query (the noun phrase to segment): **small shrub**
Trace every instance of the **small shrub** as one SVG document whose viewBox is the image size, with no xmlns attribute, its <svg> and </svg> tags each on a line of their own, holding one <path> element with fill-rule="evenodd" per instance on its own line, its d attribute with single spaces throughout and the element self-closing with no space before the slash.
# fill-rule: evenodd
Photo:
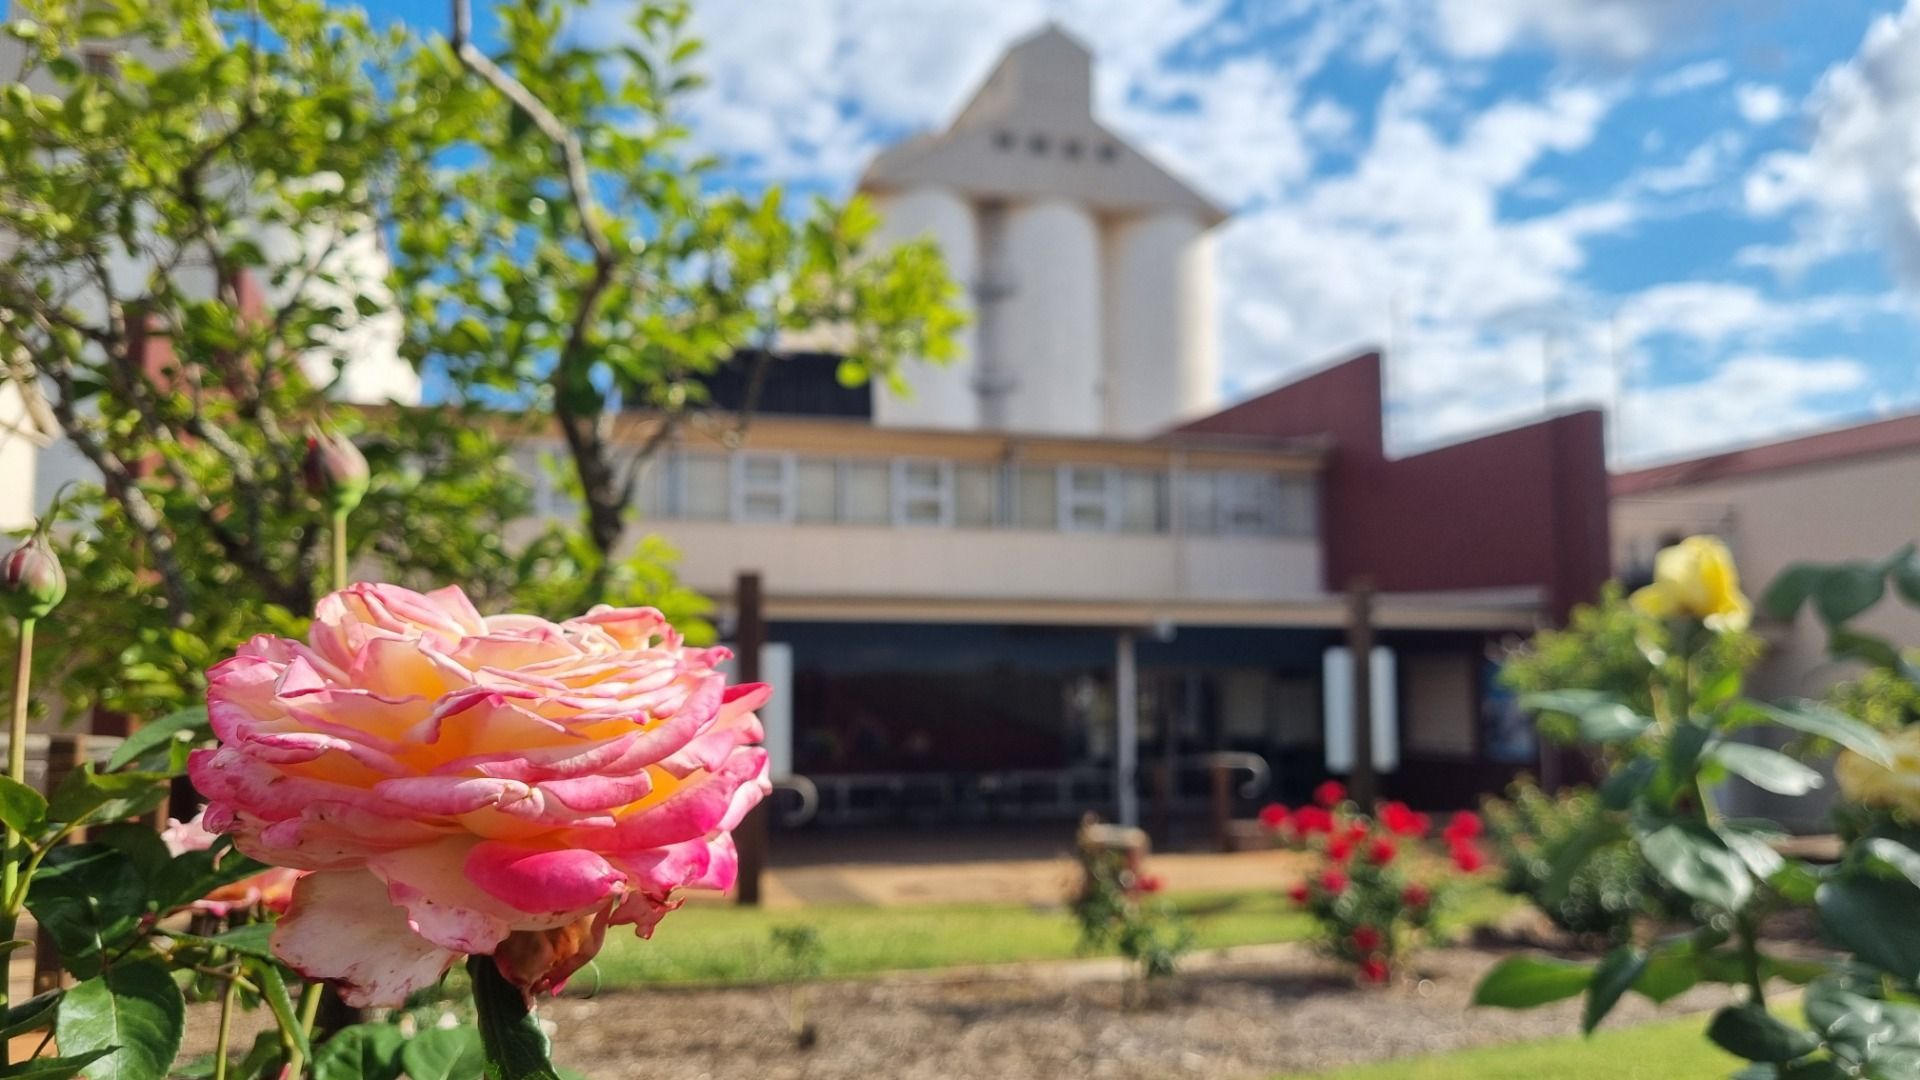
<svg viewBox="0 0 1920 1080">
<path fill-rule="evenodd" d="M 1338 783 L 1329 782 L 1316 791 L 1315 804 L 1292 810 L 1276 805 L 1264 809 L 1259 819 L 1277 841 L 1321 856 L 1316 869 L 1290 891 L 1291 898 L 1318 921 L 1322 949 L 1354 970 L 1364 983 L 1384 985 L 1431 932 L 1445 890 L 1435 883 L 1410 878 L 1403 849 L 1424 842 L 1433 830 L 1430 818 L 1396 802 L 1382 805 L 1376 818 L 1358 812 Z M 1483 824 L 1475 814 L 1458 814 L 1441 833 L 1456 871 L 1474 874 L 1486 865 L 1486 857 L 1478 844 Z"/>
<path fill-rule="evenodd" d="M 807 1015 L 806 989 L 808 984 L 818 979 L 824 970 L 825 950 L 817 929 L 804 923 L 772 926 L 766 976 L 768 982 L 785 988 L 785 1005 L 790 1033 L 799 1049 L 810 1049 L 817 1041 L 818 1031 Z"/>
<path fill-rule="evenodd" d="M 1189 924 L 1171 905 L 1158 897 L 1164 885 L 1160 878 L 1145 871 L 1141 845 L 1115 845 L 1101 836 L 1099 824 L 1090 816 L 1083 823 L 1076 841 L 1081 880 L 1070 906 L 1080 929 L 1080 948 L 1086 952 L 1113 950 L 1135 966 L 1135 987 L 1141 989 L 1176 974 L 1179 960 L 1191 948 L 1193 933 Z"/>
<path fill-rule="evenodd" d="M 1510 786 L 1506 799 L 1487 799 L 1483 805 L 1489 845 L 1503 869 L 1501 888 L 1509 894 L 1527 899 L 1558 929 L 1595 948 L 1630 942 L 1636 918 L 1662 910 L 1658 885 L 1649 876 L 1644 860 L 1629 844 L 1609 848 L 1581 861 L 1559 891 L 1552 886 L 1553 872 L 1568 844 L 1576 841 L 1602 811 L 1592 790 L 1574 787 L 1551 796 L 1529 780 L 1522 780 Z"/>
</svg>

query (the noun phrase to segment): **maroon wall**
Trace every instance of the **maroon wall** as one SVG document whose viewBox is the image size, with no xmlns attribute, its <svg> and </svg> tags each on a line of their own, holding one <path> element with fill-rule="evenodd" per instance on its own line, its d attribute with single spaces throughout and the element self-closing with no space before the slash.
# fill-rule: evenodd
<svg viewBox="0 0 1920 1080">
<path fill-rule="evenodd" d="M 1561 619 L 1573 604 L 1591 599 L 1609 575 L 1608 491 L 1602 413 L 1581 411 L 1400 459 L 1385 456 L 1382 432 L 1381 357 L 1370 352 L 1183 427 L 1185 432 L 1275 437 L 1329 436 L 1333 443 L 1322 493 L 1327 589 L 1339 592 L 1360 575 L 1370 576 L 1380 590 L 1393 592 L 1523 586 L 1544 587 L 1552 615 Z"/>
</svg>

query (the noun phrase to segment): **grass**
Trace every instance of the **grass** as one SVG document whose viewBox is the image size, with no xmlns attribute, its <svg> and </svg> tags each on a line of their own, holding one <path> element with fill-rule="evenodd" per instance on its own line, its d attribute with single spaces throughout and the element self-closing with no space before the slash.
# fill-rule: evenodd
<svg viewBox="0 0 1920 1080">
<path fill-rule="evenodd" d="M 1067 910 L 1011 904 L 974 904 L 885 907 L 820 905 L 782 912 L 705 903 L 691 905 L 666 917 L 650 942 L 613 932 L 597 960 L 599 988 L 672 984 L 721 985 L 764 981 L 769 964 L 771 931 L 777 926 L 804 925 L 814 928 L 821 943 L 824 977 L 846 977 L 881 972 L 1072 958 L 1077 954 L 1077 930 Z M 1196 949 L 1305 940 L 1313 934 L 1313 922 L 1276 891 L 1184 894 L 1169 898 L 1194 926 Z M 1486 920 L 1510 903 L 1488 889 L 1462 895 L 1454 918 L 1463 923 Z M 595 987 L 591 970 L 574 980 L 582 991 Z"/>
<path fill-rule="evenodd" d="M 1616 1030 L 1603 1030 L 1590 1039 L 1574 1036 L 1463 1051 L 1421 1058 L 1403 1059 L 1321 1073 L 1288 1075 L 1275 1080 L 1554 1080 L 1686 1080 L 1727 1076 L 1745 1063 L 1715 1048 L 1704 1036 L 1705 1018 L 1695 1016 Z"/>
</svg>

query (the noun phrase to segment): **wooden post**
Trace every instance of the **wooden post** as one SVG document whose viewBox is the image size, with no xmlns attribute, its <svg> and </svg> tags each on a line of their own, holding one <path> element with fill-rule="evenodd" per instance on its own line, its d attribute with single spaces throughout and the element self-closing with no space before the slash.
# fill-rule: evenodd
<svg viewBox="0 0 1920 1080">
<path fill-rule="evenodd" d="M 1209 766 L 1209 778 L 1211 786 L 1211 825 L 1217 848 L 1223 852 L 1234 851 L 1234 846 L 1231 825 L 1233 813 L 1233 797 L 1231 768 L 1217 761 Z"/>
<path fill-rule="evenodd" d="M 735 663 L 739 683 L 750 683 L 759 681 L 761 653 L 766 637 L 761 577 L 757 572 L 742 572 L 737 578 L 735 593 L 736 608 Z M 770 837 L 768 824 L 770 808 L 764 800 L 747 814 L 733 832 L 738 851 L 737 904 L 758 907 L 762 896 L 761 881 L 768 859 Z"/>
<path fill-rule="evenodd" d="M 1348 596 L 1348 649 L 1352 659 L 1352 711 L 1354 760 L 1349 785 L 1350 797 L 1366 812 L 1370 812 L 1377 796 L 1377 780 L 1374 767 L 1372 717 L 1373 712 L 1372 675 L 1374 585 L 1369 577 L 1359 577 L 1350 582 Z"/>
</svg>

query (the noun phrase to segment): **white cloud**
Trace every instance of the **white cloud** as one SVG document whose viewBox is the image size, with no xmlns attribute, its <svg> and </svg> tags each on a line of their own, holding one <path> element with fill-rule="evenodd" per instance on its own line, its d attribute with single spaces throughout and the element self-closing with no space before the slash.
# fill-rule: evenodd
<svg viewBox="0 0 1920 1080">
<path fill-rule="evenodd" d="M 1660 76 L 1649 84 L 1648 92 L 1651 96 L 1662 97 L 1672 96 L 1718 84 L 1726 80 L 1731 75 L 1731 66 L 1724 60 L 1712 59 L 1691 63 Z"/>
<path fill-rule="evenodd" d="M 1914 289 L 1920 290 L 1920 0 L 1910 0 L 1902 12 L 1876 18 L 1855 57 L 1827 71 L 1808 102 L 1814 126 L 1811 144 L 1805 151 L 1769 154 L 1747 179 L 1745 191 L 1748 209 L 1762 216 L 1796 211 L 1798 235 L 1791 245 L 1751 249 L 1742 255 L 1746 262 L 1797 270 L 1878 237 L 1888 248 L 1896 266 Z"/>
<path fill-rule="evenodd" d="M 1811 426 L 1835 414 L 1833 398 L 1863 389 L 1870 381 L 1866 368 L 1856 360 L 1836 357 L 1811 358 L 1766 354 L 1743 354 L 1726 361 L 1705 378 L 1689 382 L 1651 387 L 1629 393 L 1615 422 L 1622 440 L 1631 451 L 1623 457 L 1645 462 L 1763 439 L 1784 430 Z"/>
<path fill-rule="evenodd" d="M 1685 4 L 1669 0 L 1440 0 L 1438 12 L 1442 41 L 1458 56 L 1489 57 L 1535 40 L 1562 51 L 1617 60 L 1638 59 L 1671 42 L 1676 35 L 1697 26 L 1704 19 L 1711 0 Z"/>
<path fill-rule="evenodd" d="M 1753 83 L 1743 83 L 1735 88 L 1735 102 L 1740 115 L 1749 123 L 1758 126 L 1770 125 L 1784 116 L 1787 110 L 1787 100 L 1784 93 L 1776 86 Z"/>
<path fill-rule="evenodd" d="M 1667 195 L 1706 187 L 1720 179 L 1731 161 L 1737 157 L 1745 147 L 1745 140 L 1736 132 L 1722 131 L 1697 144 L 1679 161 L 1666 165 L 1645 167 L 1629 178 L 1626 184 L 1627 190 L 1649 192 L 1656 195 Z"/>
</svg>

